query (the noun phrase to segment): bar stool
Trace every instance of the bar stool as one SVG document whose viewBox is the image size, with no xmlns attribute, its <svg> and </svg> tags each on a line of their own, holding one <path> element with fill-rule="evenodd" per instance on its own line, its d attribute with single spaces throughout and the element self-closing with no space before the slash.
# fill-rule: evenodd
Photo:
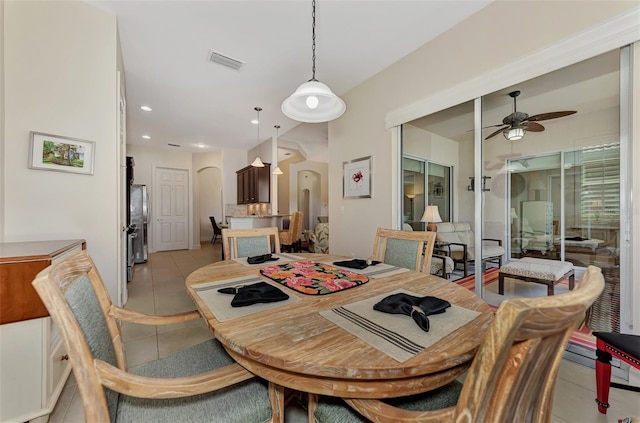
<svg viewBox="0 0 640 423">
<path fill-rule="evenodd" d="M 595 364 L 596 368 L 596 376 L 597 396 L 596 401 L 600 413 L 605 414 L 610 406 L 608 402 L 609 392 L 610 386 L 621 389 L 637 391 L 640 391 L 640 388 L 611 382 L 611 358 L 615 357 L 640 370 L 640 336 L 635 335 L 606 332 L 592 332 L 597 339 L 596 344 L 596 351 L 597 359 Z"/>
</svg>

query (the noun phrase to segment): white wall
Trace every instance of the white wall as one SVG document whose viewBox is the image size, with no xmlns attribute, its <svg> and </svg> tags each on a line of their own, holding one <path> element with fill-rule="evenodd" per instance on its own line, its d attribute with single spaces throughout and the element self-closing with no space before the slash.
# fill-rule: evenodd
<svg viewBox="0 0 640 423">
<path fill-rule="evenodd" d="M 5 242 L 83 238 L 106 283 L 111 296 L 117 303 L 119 216 L 117 208 L 118 188 L 117 134 L 116 130 L 117 100 L 116 72 L 118 56 L 116 18 L 111 15 L 84 2 L 48 2 L 12 1 L 1 3 L 4 10 L 3 28 L 4 50 L 3 54 L 4 86 L 4 127 L 1 143 L 4 150 L 1 169 L 4 195 L 1 238 Z M 94 175 L 85 175 L 28 169 L 30 130 L 96 142 Z"/>
<path fill-rule="evenodd" d="M 390 158 L 394 155 L 391 130 L 385 129 L 385 119 L 389 113 L 411 105 L 425 98 L 483 75 L 489 79 L 492 71 L 583 31 L 636 6 L 633 2 L 604 1 L 582 2 L 580 13 L 575 13 L 575 4 L 571 2 L 523 2 L 495 1 L 478 13 L 342 96 L 347 105 L 347 111 L 342 117 L 329 123 L 329 173 L 332 177 L 329 182 L 329 195 L 331 231 L 330 250 L 337 254 L 355 254 L 361 257 L 369 256 L 376 226 L 392 227 L 393 194 L 396 190 L 392 183 L 395 179 Z M 342 161 L 373 155 L 373 199 L 342 199 Z M 500 48 L 511 34 L 517 34 L 518 49 Z M 461 155 L 461 166 L 472 162 Z M 562 17 L 551 24 L 549 16 Z M 527 16 L 527 19 L 513 19 L 513 16 Z M 470 100 L 472 96 L 447 106 Z"/>
</svg>

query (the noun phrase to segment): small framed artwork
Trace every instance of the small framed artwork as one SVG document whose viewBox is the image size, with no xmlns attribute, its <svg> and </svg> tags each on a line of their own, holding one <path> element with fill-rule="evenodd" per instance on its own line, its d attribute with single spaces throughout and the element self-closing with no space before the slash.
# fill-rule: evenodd
<svg viewBox="0 0 640 423">
<path fill-rule="evenodd" d="M 93 175 L 94 170 L 95 150 L 95 142 L 54 135 L 35 132 L 31 132 L 31 140 L 29 160 L 29 168 L 33 169 L 58 171 L 81 174 Z"/>
<path fill-rule="evenodd" d="M 371 156 L 361 158 L 352 160 L 347 162 L 343 162 L 343 198 L 372 198 L 372 160 Z"/>
<path fill-rule="evenodd" d="M 434 189 L 434 197 L 437 198 L 442 198 L 443 196 L 443 185 L 439 182 L 435 184 Z"/>
</svg>

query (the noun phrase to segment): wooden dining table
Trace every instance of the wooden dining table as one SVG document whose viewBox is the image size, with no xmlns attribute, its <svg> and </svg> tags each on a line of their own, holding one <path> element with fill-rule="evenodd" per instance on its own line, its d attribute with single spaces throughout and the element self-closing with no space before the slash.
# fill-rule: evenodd
<svg viewBox="0 0 640 423">
<path fill-rule="evenodd" d="M 368 282 L 359 286 L 324 295 L 307 295 L 279 284 L 261 275 L 259 269 L 267 264 L 251 266 L 230 260 L 207 265 L 191 273 L 186 280 L 186 288 L 214 335 L 237 362 L 252 373 L 280 386 L 303 392 L 349 398 L 386 398 L 411 395 L 431 390 L 450 382 L 462 374 L 469 366 L 488 326 L 493 318 L 493 312 L 481 298 L 467 289 L 447 280 L 425 273 L 407 270 L 384 277 L 370 277 Z M 398 289 L 404 290 L 418 296 L 432 296 L 449 301 L 453 305 L 477 314 L 474 318 L 408 359 L 398 361 L 376 347 L 376 343 L 367 342 L 320 314 L 330 310 L 389 293 Z M 249 276 L 254 276 L 279 288 L 296 301 L 280 305 L 273 303 L 271 308 L 243 316 L 222 320 L 194 287 L 209 286 L 216 288 L 216 284 Z M 330 263 L 346 258 L 336 255 L 296 253 L 298 257 L 320 263 Z M 415 324 L 409 316 L 404 316 L 407 325 Z"/>
</svg>

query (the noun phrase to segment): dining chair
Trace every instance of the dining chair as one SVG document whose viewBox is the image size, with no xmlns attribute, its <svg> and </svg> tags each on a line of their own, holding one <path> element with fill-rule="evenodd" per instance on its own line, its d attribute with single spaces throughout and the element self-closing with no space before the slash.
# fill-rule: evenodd
<svg viewBox="0 0 640 423">
<path fill-rule="evenodd" d="M 435 232 L 423 231 L 407 231 L 382 228 L 378 228 L 376 234 L 373 253 L 370 259 L 380 261 L 387 264 L 410 269 L 422 272 L 430 272 L 432 255 L 435 241 Z"/>
<path fill-rule="evenodd" d="M 213 236 L 211 242 L 213 244 L 214 244 L 218 236 L 222 234 L 221 229 L 218 225 L 216 221 L 214 216 L 210 216 L 209 218 L 211 222 L 213 229 Z"/>
<path fill-rule="evenodd" d="M 274 253 L 280 253 L 281 250 L 278 227 L 268 227 L 266 228 L 236 229 L 222 229 L 223 251 L 224 259 L 229 260 L 240 257 L 248 257 L 265 254 Z"/>
<path fill-rule="evenodd" d="M 289 252 L 293 252 L 300 251 L 300 241 L 302 236 L 303 216 L 303 212 L 299 211 L 292 212 L 290 223 L 288 229 L 279 232 L 279 239 L 281 247 L 282 248 L 286 247 Z"/>
<path fill-rule="evenodd" d="M 577 321 L 583 318 L 586 310 L 601 293 L 604 286 L 604 279 L 599 268 L 590 265 L 577 288 L 564 294 L 551 297 L 509 299 L 502 302 L 473 360 L 463 384 L 457 381 L 441 386 L 433 386 L 433 391 L 409 397 L 379 400 L 367 399 L 345 399 L 348 407 L 340 399 L 310 395 L 309 416 L 315 416 L 317 423 L 332 422 L 363 422 L 371 420 L 379 423 L 406 421 L 426 423 L 437 422 L 550 422 L 555 383 L 562 355 Z"/>
<path fill-rule="evenodd" d="M 86 250 L 65 258 L 40 272 L 32 283 L 55 323 L 66 349 L 76 380 L 87 422 L 175 422 L 179 421 L 200 422 L 282 422 L 284 410 L 282 406 L 283 389 L 259 379 L 235 362 L 216 339 L 212 339 L 184 350 L 133 369 L 127 369 L 120 321 L 151 325 L 175 324 L 201 318 L 196 310 L 172 315 L 151 315 L 124 309 L 113 305 L 99 272 Z"/>
</svg>

